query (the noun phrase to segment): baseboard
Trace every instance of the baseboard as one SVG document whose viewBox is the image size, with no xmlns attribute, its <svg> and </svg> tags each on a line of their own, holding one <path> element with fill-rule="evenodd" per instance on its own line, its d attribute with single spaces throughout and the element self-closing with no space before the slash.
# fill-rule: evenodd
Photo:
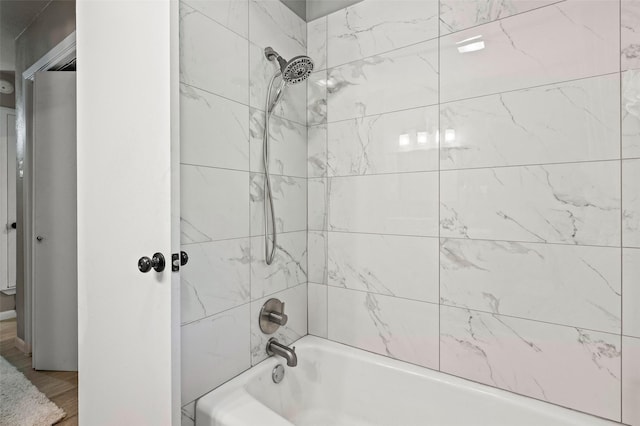
<svg viewBox="0 0 640 426">
<path fill-rule="evenodd" d="M 15 337 L 14 344 L 15 347 L 23 353 L 27 355 L 31 353 L 31 346 L 18 337 Z"/>
<path fill-rule="evenodd" d="M 10 311 L 6 311 L 0 312 L 0 321 L 1 321 L 14 318 L 16 317 L 16 311 L 14 310 L 8 310 Z"/>
</svg>

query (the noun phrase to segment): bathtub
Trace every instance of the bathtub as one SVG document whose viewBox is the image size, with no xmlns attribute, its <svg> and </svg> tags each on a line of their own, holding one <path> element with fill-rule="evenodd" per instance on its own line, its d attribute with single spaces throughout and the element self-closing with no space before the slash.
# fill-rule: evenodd
<svg viewBox="0 0 640 426">
<path fill-rule="evenodd" d="M 196 426 L 403 426 L 486 425 L 525 426 L 612 425 L 619 424 L 557 406 L 384 357 L 311 336 L 306 336 L 295 343 L 299 366 L 290 369 L 282 358 L 272 357 L 249 370 L 199 399 L 196 406 Z M 278 385 L 272 381 L 272 371 L 277 364 L 284 364 L 285 378 Z"/>
</svg>

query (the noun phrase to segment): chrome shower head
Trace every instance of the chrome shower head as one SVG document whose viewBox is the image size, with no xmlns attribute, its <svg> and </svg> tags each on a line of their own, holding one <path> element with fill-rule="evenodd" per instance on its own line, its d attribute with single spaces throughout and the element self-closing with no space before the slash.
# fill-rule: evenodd
<svg viewBox="0 0 640 426">
<path fill-rule="evenodd" d="M 294 57 L 289 61 L 284 60 L 281 56 L 270 47 L 266 47 L 265 50 L 265 55 L 269 61 L 277 60 L 279 64 L 283 79 L 288 84 L 296 84 L 305 80 L 308 78 L 313 70 L 314 66 L 313 60 L 307 56 L 302 55 Z"/>
</svg>

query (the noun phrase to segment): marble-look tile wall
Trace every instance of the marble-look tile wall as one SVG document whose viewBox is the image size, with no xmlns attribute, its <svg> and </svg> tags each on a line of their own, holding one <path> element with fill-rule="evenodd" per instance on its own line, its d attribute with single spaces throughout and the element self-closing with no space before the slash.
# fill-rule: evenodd
<svg viewBox="0 0 640 426">
<path fill-rule="evenodd" d="M 459 0 L 395 1 L 367 0 L 307 24 L 308 53 L 319 65 L 308 83 L 308 179 L 309 333 L 360 348 L 628 424 L 640 425 L 640 176 L 640 0 Z"/>
<path fill-rule="evenodd" d="M 307 333 L 307 126 L 305 85 L 289 86 L 286 94 L 271 120 L 271 169 L 279 237 L 279 252 L 273 266 L 267 266 L 264 261 L 262 134 L 264 125 L 264 106 L 268 81 L 276 68 L 264 58 L 263 49 L 270 45 L 285 57 L 306 54 L 306 24 L 277 0 L 182 0 L 180 8 L 181 132 L 181 225 L 183 249 L 190 255 L 190 261 L 182 270 L 182 387 L 183 425 L 194 425 L 194 400 L 265 358 L 265 336 L 256 328 L 259 309 L 268 297 L 278 297 L 285 301 L 290 321 L 276 336 L 287 344 Z"/>
</svg>

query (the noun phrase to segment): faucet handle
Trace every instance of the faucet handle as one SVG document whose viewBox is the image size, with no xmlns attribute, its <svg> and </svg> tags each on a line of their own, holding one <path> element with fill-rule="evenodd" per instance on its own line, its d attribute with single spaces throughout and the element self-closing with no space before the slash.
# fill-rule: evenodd
<svg viewBox="0 0 640 426">
<path fill-rule="evenodd" d="M 266 334 L 273 334 L 280 326 L 284 326 L 288 321 L 288 317 L 284 312 L 284 303 L 274 297 L 265 302 L 261 309 L 259 320 L 259 323 L 261 331 Z"/>
<path fill-rule="evenodd" d="M 284 313 L 285 307 L 285 302 L 281 302 L 281 308 L 280 312 L 272 311 L 268 313 L 268 320 L 280 326 L 283 326 L 287 324 L 288 320 L 288 316 Z"/>
</svg>

